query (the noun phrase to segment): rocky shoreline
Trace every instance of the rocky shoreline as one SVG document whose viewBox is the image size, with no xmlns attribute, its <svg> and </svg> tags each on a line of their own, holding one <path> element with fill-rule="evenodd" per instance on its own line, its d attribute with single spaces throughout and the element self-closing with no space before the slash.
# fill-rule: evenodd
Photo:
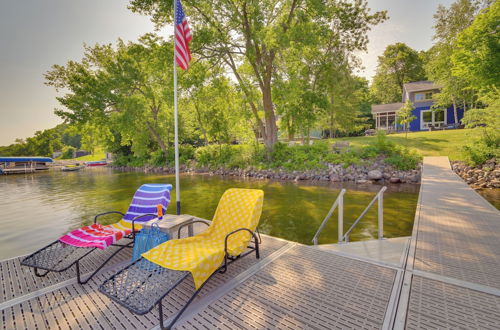
<svg viewBox="0 0 500 330">
<path fill-rule="evenodd" d="M 223 168 L 215 170 L 211 170 L 207 168 L 191 168 L 184 165 L 180 167 L 180 173 L 202 173 L 212 175 L 261 179 L 268 179 L 288 181 L 306 181 L 354 182 L 360 184 L 371 184 L 376 182 L 397 184 L 404 183 L 420 184 L 422 164 L 418 165 L 417 169 L 405 171 L 395 169 L 390 165 L 384 163 L 382 158 L 369 165 L 351 165 L 345 168 L 341 165 L 335 164 L 327 164 L 327 168 L 320 170 L 290 171 L 282 169 L 257 169 L 253 168 L 241 169 L 227 169 Z M 175 169 L 168 167 L 159 167 L 147 166 L 141 167 L 119 166 L 111 166 L 117 170 L 131 172 L 158 173 L 166 173 L 170 174 L 175 173 Z"/>
<path fill-rule="evenodd" d="M 458 174 L 471 188 L 475 189 L 496 188 L 500 188 L 500 161 L 494 158 L 485 162 L 484 164 L 473 167 L 474 166 L 467 166 L 465 163 L 456 161 L 451 162 L 453 171 Z"/>
</svg>

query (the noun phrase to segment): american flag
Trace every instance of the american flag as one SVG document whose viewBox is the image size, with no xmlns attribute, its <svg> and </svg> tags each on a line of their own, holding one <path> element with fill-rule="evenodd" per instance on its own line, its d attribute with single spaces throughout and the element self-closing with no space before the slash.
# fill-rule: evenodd
<svg viewBox="0 0 500 330">
<path fill-rule="evenodd" d="M 181 4 L 180 0 L 176 0 L 175 25 L 175 55 L 177 64 L 184 70 L 188 68 L 191 57 L 189 47 L 189 43 L 192 39 L 192 35 L 187 21 Z"/>
</svg>

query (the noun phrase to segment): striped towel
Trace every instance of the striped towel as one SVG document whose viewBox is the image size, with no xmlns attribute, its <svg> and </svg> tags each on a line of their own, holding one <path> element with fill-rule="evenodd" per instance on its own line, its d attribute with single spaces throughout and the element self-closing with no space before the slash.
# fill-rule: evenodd
<svg viewBox="0 0 500 330">
<path fill-rule="evenodd" d="M 61 237 L 59 240 L 64 243 L 79 247 L 95 247 L 100 249 L 104 249 L 131 233 L 132 229 L 132 220 L 138 216 L 149 213 L 156 214 L 158 204 L 162 205 L 163 210 L 163 214 L 165 214 L 170 201 L 170 192 L 173 186 L 169 184 L 143 184 L 135 193 L 128 210 L 123 219 L 114 224 L 108 225 L 93 224 L 73 231 Z M 136 231 L 141 228 L 140 224 L 155 218 L 154 216 L 146 216 L 135 222 L 135 227 Z"/>
</svg>

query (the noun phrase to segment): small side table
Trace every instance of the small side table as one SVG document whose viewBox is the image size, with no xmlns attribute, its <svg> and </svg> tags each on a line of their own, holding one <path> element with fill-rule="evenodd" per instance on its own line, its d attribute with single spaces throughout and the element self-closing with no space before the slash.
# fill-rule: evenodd
<svg viewBox="0 0 500 330">
<path fill-rule="evenodd" d="M 195 219 L 195 217 L 187 214 L 179 215 L 175 215 L 168 214 L 164 215 L 162 220 L 157 223 L 161 231 L 168 234 L 171 239 L 177 238 L 177 232 L 179 227 L 189 221 Z M 157 221 L 157 218 L 146 222 L 141 225 L 146 228 L 150 228 L 153 223 Z M 189 224 L 188 229 L 188 235 L 191 236 L 193 235 L 193 226 Z"/>
</svg>

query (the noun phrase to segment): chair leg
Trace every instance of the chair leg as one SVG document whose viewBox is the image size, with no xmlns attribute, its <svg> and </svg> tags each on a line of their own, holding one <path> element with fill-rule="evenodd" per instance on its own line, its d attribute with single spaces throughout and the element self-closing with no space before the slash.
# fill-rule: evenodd
<svg viewBox="0 0 500 330">
<path fill-rule="evenodd" d="M 166 329 L 163 324 L 164 324 L 164 320 L 162 306 L 162 300 L 160 300 L 158 304 L 159 315 L 160 327 L 162 330 L 165 329 Z"/>
<path fill-rule="evenodd" d="M 228 258 L 227 254 L 225 254 L 224 259 L 224 263 L 220 270 L 219 269 L 219 273 L 223 273 L 222 274 L 226 272 L 227 271 L 227 267 L 228 261 L 227 263 Z"/>
<path fill-rule="evenodd" d="M 35 275 L 38 277 L 43 277 L 47 276 L 47 274 L 51 271 L 46 271 L 45 273 L 41 274 L 38 273 L 38 268 L 35 267 Z"/>
<path fill-rule="evenodd" d="M 112 258 L 122 250 L 127 247 L 131 247 L 129 246 L 134 243 L 132 242 L 122 246 L 117 250 L 102 263 L 89 277 L 83 281 L 82 282 L 81 278 L 79 263 L 79 259 L 75 264 L 76 270 L 78 283 L 81 284 L 85 284 L 103 268 Z"/>
<path fill-rule="evenodd" d="M 256 258 L 259 259 L 260 259 L 260 255 L 259 244 L 258 240 L 255 241 L 255 246 Z"/>
<path fill-rule="evenodd" d="M 175 324 L 195 298 L 209 280 L 216 274 L 218 274 L 216 270 L 200 287 L 200 288 L 196 290 L 189 300 L 183 307 L 175 316 L 173 320 L 165 327 L 163 327 L 163 323 L 159 324 L 162 329 L 172 329 L 173 325 Z M 161 305 L 161 300 L 160 302 L 160 307 Z"/>
</svg>

